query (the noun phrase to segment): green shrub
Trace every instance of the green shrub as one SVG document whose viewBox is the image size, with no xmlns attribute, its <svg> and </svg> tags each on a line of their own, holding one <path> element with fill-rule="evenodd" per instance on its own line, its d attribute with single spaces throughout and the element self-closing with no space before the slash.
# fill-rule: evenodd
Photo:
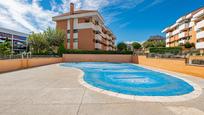
<svg viewBox="0 0 204 115">
<path fill-rule="evenodd" d="M 62 56 L 63 53 L 66 52 L 66 47 L 65 49 L 64 44 L 61 44 L 59 47 L 57 52 L 59 56 Z"/>
<path fill-rule="evenodd" d="M 149 49 L 150 53 L 164 54 L 166 53 L 175 54 L 181 53 L 182 49 L 181 47 L 170 47 L 166 48 L 168 47 L 164 48 L 166 47 L 162 47 L 160 48 L 151 48 Z"/>
<path fill-rule="evenodd" d="M 188 42 L 187 41 L 184 45 L 185 48 L 192 48 L 193 46 L 193 44 Z"/>
<path fill-rule="evenodd" d="M 107 51 L 97 50 L 93 51 L 79 50 L 66 50 L 63 52 L 60 53 L 67 54 L 133 54 L 133 52 L 131 51 Z"/>
<path fill-rule="evenodd" d="M 0 55 L 5 56 L 7 56 L 11 54 L 12 53 L 11 48 L 11 44 L 8 40 L 8 38 L 5 42 L 1 43 L 0 44 Z"/>
</svg>

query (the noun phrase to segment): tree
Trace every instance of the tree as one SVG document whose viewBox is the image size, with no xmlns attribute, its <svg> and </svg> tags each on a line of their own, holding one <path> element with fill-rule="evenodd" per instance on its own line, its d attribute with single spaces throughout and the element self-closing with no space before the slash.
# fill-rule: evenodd
<svg viewBox="0 0 204 115">
<path fill-rule="evenodd" d="M 5 56 L 12 54 L 11 53 L 11 43 L 7 40 L 9 39 L 5 40 L 6 41 L 0 44 L 0 55 Z"/>
<path fill-rule="evenodd" d="M 154 47 L 154 43 L 150 41 L 146 41 L 142 44 L 144 48 Z"/>
<path fill-rule="evenodd" d="M 38 53 L 36 54 L 43 53 L 57 53 L 58 50 L 61 45 L 64 44 L 64 41 L 66 37 L 66 35 L 63 31 L 49 28 L 42 33 L 32 33 L 28 38 L 28 43 L 29 43 L 28 45 L 30 46 L 33 53 Z"/>
<path fill-rule="evenodd" d="M 124 51 L 127 50 L 127 44 L 126 44 L 123 42 L 122 42 L 117 45 L 117 49 L 120 51 Z"/>
<path fill-rule="evenodd" d="M 61 44 L 59 47 L 57 52 L 59 56 L 63 56 L 61 55 L 66 51 L 66 47 L 65 49 L 64 44 Z"/>
<path fill-rule="evenodd" d="M 37 54 L 44 52 L 48 49 L 49 44 L 48 41 L 47 41 L 42 33 L 31 33 L 33 34 L 29 35 L 28 40 L 29 46 L 31 47 L 31 51 L 34 53 L 39 53 Z"/>
<path fill-rule="evenodd" d="M 166 46 L 165 39 L 163 36 L 156 35 L 154 36 L 150 36 L 149 39 L 142 44 L 144 48 L 155 47 L 165 47 Z"/>
<path fill-rule="evenodd" d="M 141 44 L 137 42 L 133 42 L 132 45 L 134 49 L 140 49 L 141 48 Z"/>
<path fill-rule="evenodd" d="M 153 43 L 155 47 L 165 47 L 166 46 L 166 42 L 164 41 L 158 41 Z"/>
<path fill-rule="evenodd" d="M 194 44 L 189 42 L 186 42 L 184 45 L 185 48 L 190 48 L 194 47 Z"/>
<path fill-rule="evenodd" d="M 165 41 L 147 41 L 142 44 L 144 48 L 155 47 L 165 47 L 166 45 Z"/>
<path fill-rule="evenodd" d="M 56 52 L 60 46 L 61 45 L 63 44 L 65 39 L 66 39 L 66 34 L 62 31 L 61 30 L 48 28 L 45 32 L 44 30 L 44 36 L 47 41 L 48 41 L 49 45 L 53 51 L 53 52 L 57 53 Z"/>
</svg>

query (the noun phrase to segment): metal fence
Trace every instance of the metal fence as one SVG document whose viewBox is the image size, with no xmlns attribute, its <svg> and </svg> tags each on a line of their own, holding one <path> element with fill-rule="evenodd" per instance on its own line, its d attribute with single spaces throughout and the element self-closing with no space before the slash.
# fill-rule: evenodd
<svg viewBox="0 0 204 115">
<path fill-rule="evenodd" d="M 184 55 L 180 55 L 168 54 L 158 54 L 150 53 L 145 55 L 150 58 L 165 58 L 178 59 L 184 59 L 188 56 Z"/>
<path fill-rule="evenodd" d="M 13 59 L 25 59 L 38 58 L 44 58 L 57 57 L 61 57 L 57 55 L 14 55 L 4 56 L 0 55 L 0 60 L 4 60 Z"/>
</svg>

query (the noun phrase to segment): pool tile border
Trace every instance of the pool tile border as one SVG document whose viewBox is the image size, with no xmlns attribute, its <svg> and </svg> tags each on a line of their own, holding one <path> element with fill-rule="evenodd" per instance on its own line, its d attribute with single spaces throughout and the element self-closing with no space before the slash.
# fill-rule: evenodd
<svg viewBox="0 0 204 115">
<path fill-rule="evenodd" d="M 63 67 L 58 64 L 58 66 L 64 68 L 68 68 L 73 69 L 79 72 L 81 74 L 78 76 L 78 80 L 81 85 L 91 90 L 104 94 L 111 96 L 112 96 L 124 99 L 128 99 L 137 101 L 148 102 L 179 102 L 186 101 L 197 98 L 198 97 L 202 94 L 202 88 L 198 85 L 191 81 L 185 78 L 184 77 L 184 76 L 188 76 L 193 77 L 193 76 L 182 74 L 174 72 L 166 71 L 168 70 L 159 69 L 147 66 L 135 64 L 130 63 L 130 64 L 134 65 L 148 69 L 158 72 L 170 75 L 183 80 L 188 83 L 194 87 L 194 91 L 188 94 L 177 96 L 144 96 L 140 96 L 128 95 L 114 92 L 98 88 L 93 86 L 89 84 L 85 81 L 84 82 L 83 76 L 84 78 L 84 72 L 81 70 L 77 68 L 69 67 Z"/>
</svg>

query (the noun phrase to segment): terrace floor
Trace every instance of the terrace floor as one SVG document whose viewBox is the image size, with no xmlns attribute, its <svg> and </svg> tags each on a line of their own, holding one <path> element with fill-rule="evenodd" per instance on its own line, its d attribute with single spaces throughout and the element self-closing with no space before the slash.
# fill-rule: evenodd
<svg viewBox="0 0 204 115">
<path fill-rule="evenodd" d="M 78 77 L 79 73 L 74 69 L 62 68 L 55 64 L 51 65 L 34 68 L 12 72 L 8 73 L 0 74 L 0 114 L 3 115 L 204 115 L 204 94 L 201 94 L 198 98 L 191 100 L 183 102 L 166 103 L 146 102 L 135 101 L 131 100 L 127 100 L 115 97 L 108 96 L 88 89 L 82 86 L 78 81 Z M 194 77 L 186 78 L 196 83 L 202 87 L 204 93 L 204 79 Z"/>
</svg>

